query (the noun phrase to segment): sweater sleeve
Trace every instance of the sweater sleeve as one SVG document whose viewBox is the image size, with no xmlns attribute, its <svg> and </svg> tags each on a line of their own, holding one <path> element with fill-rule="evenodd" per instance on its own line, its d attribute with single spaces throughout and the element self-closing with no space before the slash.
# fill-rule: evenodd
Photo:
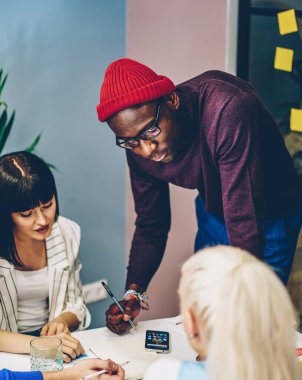
<svg viewBox="0 0 302 380">
<path fill-rule="evenodd" d="M 133 153 L 127 151 L 127 157 L 130 174 L 131 184 L 135 206 L 135 210 L 137 215 L 135 225 L 136 227 L 131 247 L 127 273 L 126 288 L 130 283 L 135 283 L 146 289 L 153 276 L 157 270 L 163 257 L 165 249 L 171 221 L 169 187 L 167 183 L 160 181 L 149 175 L 141 169 L 132 156 Z"/>
<path fill-rule="evenodd" d="M 10 371 L 6 369 L 2 369 L 4 370 L 0 370 L 0 380 L 43 380 L 43 376 L 41 372 L 22 372 Z"/>
<path fill-rule="evenodd" d="M 239 96 L 234 96 L 229 102 L 222 113 L 218 127 L 217 138 L 216 159 L 220 170 L 224 218 L 231 245 L 245 249 L 259 258 L 263 257 L 263 233 L 260 227 L 259 222 L 263 208 L 263 175 L 261 163 L 260 143 L 259 134 L 259 104 L 257 99 L 249 94 L 239 94 Z"/>
</svg>

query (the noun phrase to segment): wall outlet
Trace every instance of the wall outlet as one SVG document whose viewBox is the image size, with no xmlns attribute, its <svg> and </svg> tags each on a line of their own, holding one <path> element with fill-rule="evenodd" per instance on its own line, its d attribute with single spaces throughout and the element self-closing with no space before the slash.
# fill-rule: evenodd
<svg viewBox="0 0 302 380">
<path fill-rule="evenodd" d="M 106 291 L 101 283 L 101 281 L 105 282 L 107 284 L 108 281 L 106 279 L 102 279 L 97 281 L 86 284 L 82 286 L 83 293 L 83 297 L 86 304 L 97 302 L 104 299 L 108 297 L 108 295 Z"/>
</svg>

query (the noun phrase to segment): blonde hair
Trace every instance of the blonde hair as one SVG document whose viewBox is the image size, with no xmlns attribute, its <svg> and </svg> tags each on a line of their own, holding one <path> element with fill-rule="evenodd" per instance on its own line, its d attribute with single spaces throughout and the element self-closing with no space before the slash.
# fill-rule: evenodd
<svg viewBox="0 0 302 380">
<path fill-rule="evenodd" d="M 268 266 L 241 249 L 224 246 L 218 246 L 204 249 L 186 261 L 183 266 L 179 290 L 182 313 L 191 308 L 196 314 L 200 325 L 201 339 L 207 354 L 207 367 L 210 380 L 298 380 L 298 369 L 295 353 L 295 314 L 286 289 L 282 283 Z"/>
</svg>

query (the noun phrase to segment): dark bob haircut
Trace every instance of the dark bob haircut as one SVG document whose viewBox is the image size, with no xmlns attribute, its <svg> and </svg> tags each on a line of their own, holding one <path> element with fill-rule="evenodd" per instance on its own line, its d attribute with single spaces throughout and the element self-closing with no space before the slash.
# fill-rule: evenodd
<svg viewBox="0 0 302 380">
<path fill-rule="evenodd" d="M 4 155 L 0 157 L 0 256 L 16 266 L 22 266 L 22 263 L 18 255 L 15 244 L 13 230 L 14 227 L 12 222 L 11 213 L 29 210 L 38 206 L 42 203 L 48 203 L 55 195 L 56 203 L 56 211 L 55 220 L 57 220 L 59 209 L 56 186 L 53 174 L 46 163 L 36 155 L 25 151 L 21 151 Z"/>
</svg>

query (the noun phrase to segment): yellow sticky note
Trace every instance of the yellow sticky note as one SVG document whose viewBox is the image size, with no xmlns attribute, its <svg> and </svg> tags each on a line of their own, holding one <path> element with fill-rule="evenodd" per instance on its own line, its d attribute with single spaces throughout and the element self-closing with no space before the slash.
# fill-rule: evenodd
<svg viewBox="0 0 302 380">
<path fill-rule="evenodd" d="M 290 119 L 290 129 L 293 131 L 298 132 L 302 132 L 302 109 L 296 109 L 292 108 L 291 110 Z"/>
<path fill-rule="evenodd" d="M 297 23 L 294 9 L 293 9 L 285 11 L 281 12 L 280 11 L 277 15 L 278 19 L 279 31 L 281 35 L 282 35 L 299 31 L 298 30 Z"/>
<path fill-rule="evenodd" d="M 276 49 L 275 55 L 274 68 L 280 70 L 282 70 L 290 72 L 292 71 L 292 66 L 293 62 L 294 50 L 290 49 L 278 47 Z"/>
</svg>

